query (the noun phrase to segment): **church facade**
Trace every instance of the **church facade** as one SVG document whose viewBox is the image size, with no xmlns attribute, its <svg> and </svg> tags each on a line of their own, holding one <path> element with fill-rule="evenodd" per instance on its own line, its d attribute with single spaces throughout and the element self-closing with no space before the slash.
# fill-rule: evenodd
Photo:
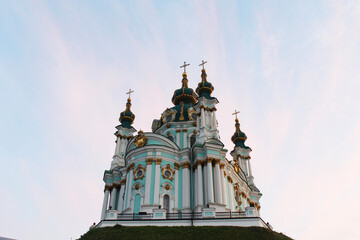
<svg viewBox="0 0 360 240">
<path fill-rule="evenodd" d="M 250 147 L 244 145 L 247 138 L 245 133 L 241 131 L 239 121 L 236 116 L 234 133 L 231 139 L 234 144 L 230 161 L 226 156 L 227 151 L 220 139 L 216 117 L 217 98 L 211 96 L 214 88 L 208 80 L 203 61 L 201 73 L 201 79 L 195 91 L 188 87 L 188 82 L 185 63 L 181 88 L 175 90 L 172 99 L 173 106 L 165 110 L 158 119 L 153 120 L 151 132 L 136 131 L 132 126 L 135 116 L 131 109 L 130 89 L 125 111 L 120 114 L 120 125 L 116 127 L 116 146 L 110 169 L 105 171 L 103 179 L 105 185 L 103 202 L 100 221 L 97 227 L 110 226 L 117 224 L 126 225 L 221 225 L 246 226 L 259 226 L 268 227 L 260 217 L 260 199 L 262 195 L 255 185 L 251 167 Z"/>
</svg>

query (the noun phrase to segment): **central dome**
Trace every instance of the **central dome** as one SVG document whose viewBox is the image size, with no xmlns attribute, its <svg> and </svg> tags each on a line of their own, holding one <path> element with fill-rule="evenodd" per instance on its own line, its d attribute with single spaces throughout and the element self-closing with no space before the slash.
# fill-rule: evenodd
<svg viewBox="0 0 360 240">
<path fill-rule="evenodd" d="M 172 99 L 172 101 L 174 105 L 178 105 L 182 102 L 185 104 L 195 104 L 197 100 L 196 100 L 198 96 L 197 95 L 192 88 L 189 88 L 188 85 L 187 74 L 185 73 L 183 73 L 182 86 L 182 88 L 175 90 Z"/>
</svg>

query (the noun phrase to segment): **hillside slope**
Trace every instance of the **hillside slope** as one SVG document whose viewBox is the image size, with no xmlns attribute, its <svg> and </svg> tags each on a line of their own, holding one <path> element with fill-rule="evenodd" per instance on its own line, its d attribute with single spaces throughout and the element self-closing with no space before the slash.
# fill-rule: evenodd
<svg viewBox="0 0 360 240">
<path fill-rule="evenodd" d="M 249 240 L 290 240 L 292 239 L 280 233 L 279 233 L 260 227 L 224 227 L 226 226 L 214 227 L 207 226 L 201 227 L 155 227 L 151 226 L 141 227 L 127 227 L 118 225 L 113 227 L 97 228 L 89 231 L 80 238 L 80 240 L 111 240 L 142 239 L 146 240 L 153 239 L 159 240 L 166 239 L 204 239 L 208 240 L 217 239 L 226 239 Z"/>
</svg>

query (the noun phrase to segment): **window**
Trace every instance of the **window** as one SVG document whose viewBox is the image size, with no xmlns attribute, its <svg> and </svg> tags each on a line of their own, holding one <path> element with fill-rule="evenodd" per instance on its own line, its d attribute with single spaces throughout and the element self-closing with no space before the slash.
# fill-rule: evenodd
<svg viewBox="0 0 360 240">
<path fill-rule="evenodd" d="M 190 144 L 191 148 L 195 143 L 196 141 L 196 136 L 197 135 L 193 134 L 190 139 Z"/>
<path fill-rule="evenodd" d="M 170 206 L 170 200 L 169 195 L 165 194 L 167 195 L 164 195 L 163 201 L 164 209 L 168 212 L 169 212 Z"/>
</svg>

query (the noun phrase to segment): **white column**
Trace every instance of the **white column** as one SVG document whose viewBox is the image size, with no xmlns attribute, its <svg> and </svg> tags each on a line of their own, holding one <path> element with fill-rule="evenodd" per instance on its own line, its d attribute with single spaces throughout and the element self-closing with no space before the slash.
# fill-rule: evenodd
<svg viewBox="0 0 360 240">
<path fill-rule="evenodd" d="M 111 205 L 111 209 L 114 210 L 116 209 L 115 202 L 116 204 L 116 200 L 117 190 L 116 185 L 112 188 L 110 200 L 110 204 L 109 209 Z"/>
<path fill-rule="evenodd" d="M 212 129 L 215 130 L 217 129 L 216 122 L 216 117 L 215 113 L 216 111 L 214 110 L 212 113 L 213 117 L 212 121 L 213 119 L 212 124 Z"/>
<path fill-rule="evenodd" d="M 203 166 L 203 181 L 204 197 L 204 204 L 207 204 L 208 202 L 208 190 L 207 181 L 208 183 L 207 178 L 207 168 L 206 163 L 207 165 L 206 161 Z"/>
<path fill-rule="evenodd" d="M 101 220 L 104 220 L 106 215 L 107 206 L 108 204 L 109 190 L 108 186 L 105 187 L 104 196 L 102 209 Z"/>
<path fill-rule="evenodd" d="M 189 209 L 190 207 L 190 168 L 191 166 L 189 162 L 186 162 L 181 165 L 183 170 L 182 169 L 183 191 L 183 209 Z"/>
<path fill-rule="evenodd" d="M 187 148 L 188 147 L 187 144 L 188 140 L 187 142 L 187 129 L 183 129 L 183 148 Z"/>
<path fill-rule="evenodd" d="M 212 159 L 208 158 L 207 161 L 207 183 L 208 191 L 208 202 L 213 203 L 214 203 L 213 185 L 212 170 Z"/>
<path fill-rule="evenodd" d="M 205 127 L 205 112 L 203 106 L 201 109 L 201 127 L 200 125 L 201 128 Z"/>
<path fill-rule="evenodd" d="M 246 176 L 248 176 L 247 162 L 249 160 L 244 159 L 244 171 Z"/>
<path fill-rule="evenodd" d="M 117 137 L 116 142 L 115 152 L 114 155 L 119 155 L 120 150 L 121 142 L 122 139 L 119 137 Z"/>
<path fill-rule="evenodd" d="M 159 204 L 159 195 L 160 179 L 160 167 L 162 159 L 155 159 L 155 175 L 154 192 L 154 201 L 153 199 L 154 204 Z"/>
<path fill-rule="evenodd" d="M 221 181 L 222 193 L 222 204 L 227 205 L 227 200 L 226 187 L 225 183 L 226 185 L 225 179 L 226 181 L 224 174 L 224 164 L 221 164 L 220 167 L 220 173 L 221 171 L 220 176 Z"/>
<path fill-rule="evenodd" d="M 215 202 L 221 204 L 222 202 L 222 192 L 220 174 L 220 168 L 219 163 L 220 165 L 220 159 L 216 159 L 215 162 L 214 177 L 215 177 L 214 181 L 215 185 Z"/>
<path fill-rule="evenodd" d="M 252 172 L 251 168 L 250 159 L 247 160 L 248 164 L 249 177 L 252 177 Z"/>
<path fill-rule="evenodd" d="M 145 204 L 150 204 L 150 198 L 151 180 L 151 171 L 153 159 L 146 159 L 147 166 L 146 167 L 146 173 L 145 171 L 146 176 L 145 189 Z"/>
<path fill-rule="evenodd" d="M 179 189 L 179 169 L 180 165 L 177 163 L 174 164 L 175 168 L 175 206 L 174 206 L 176 213 L 178 210 L 178 205 Z"/>
<path fill-rule="evenodd" d="M 127 198 L 125 205 L 125 209 L 130 207 L 131 206 L 130 204 L 131 192 L 133 180 L 133 172 L 134 166 L 133 164 L 130 168 L 130 170 L 127 177 L 127 183 L 128 181 L 127 187 L 128 185 L 126 200 Z"/>
<path fill-rule="evenodd" d="M 121 182 L 120 189 L 118 204 L 117 209 L 120 214 L 123 210 L 124 194 L 125 187 L 125 183 L 123 182 L 122 184 Z"/>
<path fill-rule="evenodd" d="M 202 165 L 200 161 L 199 160 L 196 164 L 197 178 L 197 190 L 196 194 L 197 198 L 197 205 L 199 206 L 203 206 L 203 182 L 202 169 Z"/>
<path fill-rule="evenodd" d="M 233 186 L 231 182 L 228 182 L 229 186 L 229 190 L 230 204 L 230 211 L 234 211 L 234 191 Z"/>
</svg>

